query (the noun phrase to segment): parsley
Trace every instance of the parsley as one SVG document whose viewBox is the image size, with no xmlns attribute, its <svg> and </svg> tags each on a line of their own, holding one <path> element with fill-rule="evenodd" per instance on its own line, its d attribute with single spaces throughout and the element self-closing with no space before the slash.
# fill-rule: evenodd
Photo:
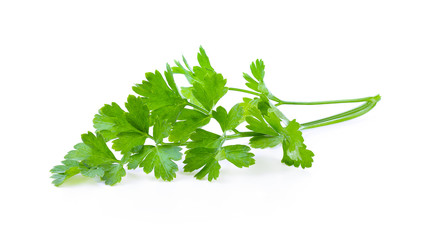
<svg viewBox="0 0 428 240">
<path fill-rule="evenodd" d="M 171 67 L 167 64 L 163 74 L 159 71 L 146 73 L 146 79 L 132 88 L 137 95 L 129 95 L 124 110 L 115 102 L 103 106 L 93 120 L 95 131 L 82 134 L 81 141 L 65 157 L 61 165 L 54 166 L 51 170 L 54 185 L 58 186 L 68 179 L 78 174 L 92 178 L 99 178 L 108 185 L 118 184 L 126 174 L 126 170 L 141 168 L 146 173 L 154 172 L 154 177 L 171 182 L 176 176 L 178 169 L 176 162 L 183 158 L 182 151 L 185 147 L 184 172 L 194 172 L 197 179 L 207 178 L 210 182 L 220 176 L 222 161 L 227 161 L 239 168 L 248 167 L 255 164 L 254 154 L 250 152 L 252 147 L 263 149 L 281 146 L 283 150 L 282 162 L 289 166 L 307 168 L 312 166 L 314 153 L 306 147 L 302 134 L 302 130 L 324 126 L 353 119 L 370 111 L 380 101 L 380 96 L 352 99 L 312 102 L 300 102 L 284 101 L 271 94 L 265 83 L 265 64 L 260 58 L 250 64 L 250 74 L 243 73 L 248 89 L 226 87 L 227 80 L 219 73 L 215 71 L 204 49 L 201 47 L 197 57 L 199 65 L 191 67 L 184 56 L 181 61 L 175 61 L 176 66 Z M 313 105 L 343 103 L 362 102 L 362 105 L 348 111 L 317 120 L 301 124 L 294 120 L 289 120 L 277 107 L 284 104 L 301 105 Z M 250 94 L 254 98 L 243 98 L 242 102 L 235 104 L 228 112 L 223 106 L 216 106 L 219 100 L 231 90 Z M 221 133 L 214 133 L 203 129 L 213 118 L 221 127 Z M 183 74 L 190 85 L 179 88 L 174 79 L 174 74 Z M 249 138 L 249 145 L 228 145 L 228 139 Z M 239 132 L 236 128 L 243 123 L 249 131 Z M 109 141 L 116 155 L 108 148 Z"/>
</svg>

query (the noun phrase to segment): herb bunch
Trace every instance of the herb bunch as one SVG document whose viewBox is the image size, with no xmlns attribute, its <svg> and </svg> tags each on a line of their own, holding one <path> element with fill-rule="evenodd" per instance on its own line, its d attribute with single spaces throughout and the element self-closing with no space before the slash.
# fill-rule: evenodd
<svg viewBox="0 0 428 240">
<path fill-rule="evenodd" d="M 93 178 L 100 178 L 108 185 L 119 183 L 126 174 L 125 168 L 130 169 L 142 168 L 145 173 L 153 172 L 156 178 L 170 181 L 174 179 L 178 170 L 176 162 L 183 158 L 183 146 L 187 149 L 184 153 L 184 172 L 196 172 L 195 176 L 198 180 L 206 178 L 210 181 L 219 177 L 221 166 L 221 161 L 225 160 L 240 168 L 255 165 L 254 154 L 250 152 L 251 148 L 271 148 L 281 144 L 283 151 L 282 163 L 289 166 L 305 168 L 312 167 L 314 153 L 305 147 L 302 130 L 319 127 L 349 120 L 365 114 L 373 108 L 380 99 L 380 95 L 364 98 L 314 102 L 294 102 L 280 100 L 269 91 L 264 82 L 265 66 L 262 60 L 258 59 L 250 65 L 251 74 L 243 73 L 247 89 L 227 87 L 225 78 L 214 70 L 204 49 L 201 46 L 197 58 L 199 65 L 192 68 L 183 56 L 182 62 L 175 61 L 176 66 L 171 67 L 167 64 L 163 75 L 158 71 L 146 73 L 146 79 L 132 88 L 137 95 L 129 95 L 124 109 L 114 102 L 103 106 L 93 120 L 95 133 L 89 132 L 81 135 L 82 142 L 78 143 L 66 156 L 61 165 L 54 166 L 51 170 L 54 185 L 58 186 L 71 177 L 78 174 Z M 284 104 L 303 105 L 313 105 L 342 103 L 363 102 L 361 106 L 339 114 L 302 124 L 287 118 L 277 107 Z M 236 104 L 228 111 L 222 106 L 216 106 L 218 101 L 229 91 L 237 91 L 247 93 L 253 98 L 243 98 L 242 102 Z M 178 88 L 174 79 L 174 74 L 183 74 L 191 86 Z M 213 118 L 221 127 L 221 133 L 214 133 L 203 129 Z M 228 139 L 249 138 L 249 146 L 240 144 L 228 145 Z M 121 158 L 117 158 L 107 144 L 111 140 L 113 150 L 121 153 Z M 237 126 L 245 123 L 248 131 L 237 131 Z"/>
</svg>

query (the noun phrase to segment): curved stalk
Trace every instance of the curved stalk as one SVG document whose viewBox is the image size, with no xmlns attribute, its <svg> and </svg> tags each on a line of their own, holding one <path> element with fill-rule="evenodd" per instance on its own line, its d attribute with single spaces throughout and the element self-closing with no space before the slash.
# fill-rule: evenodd
<svg viewBox="0 0 428 240">
<path fill-rule="evenodd" d="M 344 112 L 339 114 L 333 115 L 329 117 L 324 118 L 317 120 L 304 123 L 306 125 L 312 125 L 329 121 L 337 119 L 342 118 L 360 111 L 366 108 L 369 104 L 369 102 L 367 102 L 355 108 Z"/>
<path fill-rule="evenodd" d="M 302 126 L 301 130 L 314 128 L 318 127 L 325 126 L 350 120 L 358 117 L 363 115 L 368 112 L 373 108 L 374 108 L 377 103 L 377 101 L 370 101 L 352 110 L 326 118 L 302 124 L 301 126 Z"/>
<path fill-rule="evenodd" d="M 327 101 L 323 101 L 305 102 L 300 102 L 288 101 L 284 101 L 280 100 L 276 105 L 276 106 L 285 105 L 318 105 L 329 104 L 346 103 L 365 102 L 372 100 L 372 99 L 377 97 L 380 95 L 376 95 L 378 96 L 361 98 L 351 99 L 335 100 Z"/>
</svg>

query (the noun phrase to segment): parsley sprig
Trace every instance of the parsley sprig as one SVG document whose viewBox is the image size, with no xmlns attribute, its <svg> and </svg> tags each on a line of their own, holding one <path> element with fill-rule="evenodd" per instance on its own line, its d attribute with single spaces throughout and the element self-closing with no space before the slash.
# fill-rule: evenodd
<svg viewBox="0 0 428 240">
<path fill-rule="evenodd" d="M 58 186 L 71 177 L 78 174 L 88 177 L 101 179 L 108 185 L 117 184 L 126 174 L 126 170 L 141 168 L 146 173 L 154 172 L 156 178 L 170 181 L 174 179 L 178 170 L 176 162 L 183 158 L 183 148 L 187 149 L 184 153 L 184 172 L 194 172 L 197 179 L 206 178 L 210 181 L 219 177 L 221 166 L 221 161 L 225 160 L 240 168 L 255 164 L 254 154 L 250 152 L 252 148 L 270 148 L 280 145 L 283 150 L 282 161 L 285 165 L 305 168 L 312 167 L 314 153 L 306 147 L 302 134 L 302 130 L 324 126 L 349 120 L 360 116 L 371 110 L 380 99 L 379 95 L 372 97 L 353 99 L 311 102 L 297 102 L 281 100 L 270 92 L 265 83 L 265 64 L 260 58 L 250 65 L 251 74 L 243 73 L 248 89 L 226 87 L 227 81 L 220 73 L 215 71 L 204 49 L 201 46 L 197 58 L 199 65 L 191 68 L 184 56 L 181 61 L 175 61 L 176 66 L 167 65 L 163 74 L 158 71 L 146 73 L 146 79 L 132 88 L 137 95 L 129 95 L 124 109 L 114 102 L 103 106 L 95 116 L 93 121 L 95 133 L 90 132 L 82 134 L 80 142 L 66 156 L 61 165 L 54 166 L 51 170 L 54 185 Z M 317 120 L 300 124 L 295 120 L 289 119 L 277 108 L 282 105 L 316 105 L 361 102 L 362 105 L 345 112 Z M 223 106 L 217 106 L 218 101 L 231 90 L 246 93 L 253 98 L 243 98 L 242 102 L 236 104 L 228 112 Z M 219 124 L 222 132 L 214 133 L 202 128 L 213 119 Z M 174 74 L 183 74 L 190 86 L 178 88 L 174 78 Z M 249 146 L 237 144 L 229 146 L 228 139 L 249 138 Z M 248 131 L 239 131 L 235 128 L 245 123 Z M 106 143 L 111 142 L 112 149 L 118 153 L 114 154 Z"/>
</svg>

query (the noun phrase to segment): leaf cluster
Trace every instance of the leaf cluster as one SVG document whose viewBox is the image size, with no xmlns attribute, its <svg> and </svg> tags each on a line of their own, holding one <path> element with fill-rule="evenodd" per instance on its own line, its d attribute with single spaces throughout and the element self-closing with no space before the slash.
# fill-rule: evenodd
<svg viewBox="0 0 428 240">
<path fill-rule="evenodd" d="M 95 131 L 82 134 L 80 142 L 66 156 L 61 165 L 54 166 L 51 170 L 54 185 L 59 186 L 69 178 L 78 174 L 93 178 L 99 178 L 108 185 L 119 183 L 128 170 L 140 168 L 147 173 L 153 172 L 156 178 L 168 181 L 175 179 L 178 168 L 177 162 L 184 158 L 184 172 L 194 172 L 197 179 L 206 178 L 210 181 L 219 178 L 222 161 L 227 161 L 239 168 L 255 165 L 254 154 L 250 152 L 252 148 L 270 148 L 281 145 L 283 149 L 282 162 L 286 165 L 305 168 L 311 167 L 314 154 L 306 148 L 300 129 L 301 125 L 294 120 L 290 121 L 284 115 L 272 102 L 276 99 L 269 91 L 264 82 L 265 66 L 262 60 L 256 60 L 250 65 L 251 75 L 244 72 L 247 87 L 256 92 L 256 98 L 244 98 L 242 102 L 236 104 L 228 111 L 217 103 L 228 92 L 227 81 L 223 75 L 215 71 L 204 49 L 201 47 L 197 57 L 198 65 L 191 67 L 183 56 L 182 62 L 176 61 L 173 67 L 167 64 L 164 72 L 157 71 L 146 73 L 143 81 L 132 88 L 136 95 L 129 95 L 123 109 L 115 102 L 103 106 L 93 120 Z M 221 133 L 215 133 L 202 129 L 213 119 L 220 125 Z M 228 145 L 227 140 L 250 136 L 249 145 Z M 174 77 L 178 74 L 184 75 L 190 85 L 179 88 Z M 235 128 L 244 123 L 249 131 L 241 132 Z"/>
</svg>

